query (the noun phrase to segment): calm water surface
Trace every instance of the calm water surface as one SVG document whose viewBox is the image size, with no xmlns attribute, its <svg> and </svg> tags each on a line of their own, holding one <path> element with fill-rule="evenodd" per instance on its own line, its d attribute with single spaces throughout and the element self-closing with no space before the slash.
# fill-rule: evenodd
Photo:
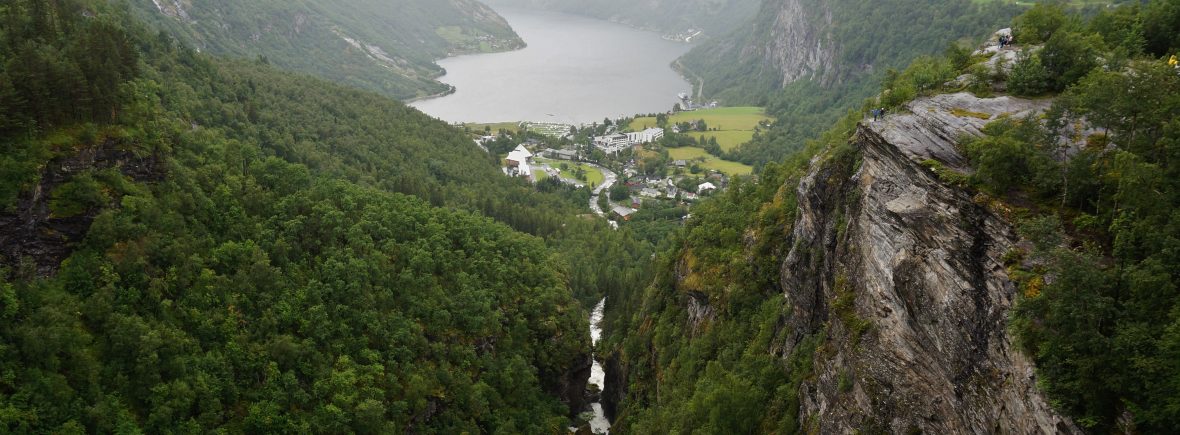
<svg viewBox="0 0 1180 435">
<path fill-rule="evenodd" d="M 438 63 L 448 71 L 440 80 L 457 88 L 456 93 L 444 97 L 416 102 L 411 105 L 433 116 L 452 122 L 538 121 L 542 122 L 587 123 L 621 115 L 668 111 L 677 100 L 677 93 L 690 91 L 690 85 L 670 67 L 671 63 L 690 49 L 690 45 L 664 40 L 656 33 L 641 31 L 610 22 L 557 13 L 505 8 L 497 8 L 529 46 L 525 49 L 506 53 L 470 55 L 444 59 Z"/>
</svg>

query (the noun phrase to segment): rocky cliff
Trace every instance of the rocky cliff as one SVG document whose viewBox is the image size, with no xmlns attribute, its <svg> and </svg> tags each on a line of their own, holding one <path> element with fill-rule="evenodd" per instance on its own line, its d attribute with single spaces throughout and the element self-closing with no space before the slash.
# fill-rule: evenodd
<svg viewBox="0 0 1180 435">
<path fill-rule="evenodd" d="M 685 56 L 681 62 L 691 77 L 700 78 L 706 97 L 720 98 L 729 103 L 759 102 L 765 99 L 765 95 L 799 81 L 813 82 L 823 88 L 848 88 L 855 91 L 869 81 L 879 80 L 880 73 L 890 68 L 903 68 L 918 56 L 938 53 L 945 49 L 947 42 L 993 30 L 1015 13 L 1015 9 L 998 4 L 985 5 L 963 0 L 765 0 L 751 23 L 730 35 L 706 42 Z"/>
<path fill-rule="evenodd" d="M 759 71 L 764 72 L 780 85 L 803 79 L 825 81 L 830 78 L 838 48 L 829 31 L 832 25 L 832 12 L 827 4 L 806 4 L 801 0 L 767 1 L 758 16 L 762 19 L 755 23 L 753 31 L 755 36 L 750 43 L 735 47 L 740 62 L 757 62 Z"/>
<path fill-rule="evenodd" d="M 905 111 L 859 127 L 853 142 L 861 157 L 858 162 L 828 162 L 817 166 L 798 187 L 799 213 L 781 272 L 783 290 L 791 306 L 784 352 L 788 355 L 806 335 L 825 334 L 826 340 L 814 354 L 815 373 L 799 389 L 801 421 L 810 422 L 822 433 L 847 433 L 857 429 L 874 428 L 893 433 L 920 431 L 927 433 L 1074 433 L 1077 427 L 1052 410 L 1038 390 L 1031 360 L 1017 351 L 1005 327 L 1017 290 L 1006 274 L 1002 258 L 1018 242 L 1008 222 L 975 201 L 969 193 L 943 183 L 928 167 L 934 160 L 949 168 L 963 168 L 964 158 L 954 149 L 958 136 L 977 133 L 986 122 L 1004 114 L 1016 116 L 1045 109 L 1047 103 L 1007 98 L 979 99 L 967 94 L 952 94 L 913 101 Z"/>
<path fill-rule="evenodd" d="M 762 91 L 772 91 L 797 80 L 808 79 L 827 83 L 834 79 L 838 47 L 830 32 L 833 18 L 831 10 L 826 2 L 815 2 L 804 0 L 766 0 L 748 26 L 728 37 L 710 41 L 685 56 L 682 62 L 690 73 L 703 81 L 703 93 L 708 96 L 725 95 L 727 90 L 752 83 Z"/>
<path fill-rule="evenodd" d="M 136 182 L 150 182 L 160 180 L 163 176 L 160 158 L 155 155 L 141 156 L 122 148 L 116 141 L 109 140 L 93 146 L 84 146 L 71 155 L 60 157 L 51 161 L 42 169 L 39 183 L 19 197 L 16 206 L 9 212 L 0 212 L 0 266 L 8 267 L 15 271 L 26 270 L 42 277 L 52 275 L 87 232 L 100 208 L 92 208 L 71 216 L 55 216 L 51 211 L 50 203 L 52 192 L 82 172 L 115 169 L 124 176 Z"/>
</svg>

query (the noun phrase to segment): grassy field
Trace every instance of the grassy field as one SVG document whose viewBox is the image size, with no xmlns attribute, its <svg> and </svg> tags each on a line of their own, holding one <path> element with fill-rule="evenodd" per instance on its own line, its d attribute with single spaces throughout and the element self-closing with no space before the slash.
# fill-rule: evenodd
<svg viewBox="0 0 1180 435">
<path fill-rule="evenodd" d="M 686 160 L 691 161 L 701 159 L 705 160 L 698 164 L 703 168 L 720 171 L 731 176 L 738 175 L 747 175 L 752 173 L 753 167 L 740 163 L 723 160 L 707 153 L 704 149 L 695 147 L 684 147 L 680 148 L 668 148 L 670 158 L 676 160 Z"/>
<path fill-rule="evenodd" d="M 750 140 L 753 136 L 754 129 L 760 122 L 772 119 L 765 115 L 764 110 L 758 107 L 729 107 L 725 108 L 709 109 L 688 112 L 680 112 L 669 117 L 669 123 L 690 122 L 703 119 L 711 130 L 716 127 L 719 131 L 713 131 L 692 133 L 693 136 L 700 138 L 716 137 L 720 146 L 725 150 L 729 150 Z M 632 121 L 631 128 L 637 130 L 656 126 L 656 119 L 652 117 L 640 117 Z"/>
<path fill-rule="evenodd" d="M 750 141 L 753 137 L 754 132 L 752 130 L 748 131 L 738 131 L 727 130 L 721 131 L 698 132 L 690 133 L 691 136 L 695 137 L 699 140 L 706 140 L 711 137 L 715 137 L 718 143 L 723 150 L 728 151 L 740 145 Z"/>
<path fill-rule="evenodd" d="M 536 166 L 547 164 L 551 167 L 559 170 L 562 177 L 577 181 L 574 171 L 577 167 L 586 170 L 586 182 L 587 186 L 597 186 L 604 182 L 605 178 L 601 171 L 593 167 L 579 163 L 537 158 L 533 158 Z M 569 170 L 561 170 L 561 163 L 567 163 Z M 543 172 L 537 169 L 537 173 Z"/>
<path fill-rule="evenodd" d="M 484 131 L 485 127 L 491 127 L 491 134 L 495 134 L 501 129 L 513 132 L 519 132 L 519 122 L 503 122 L 501 123 L 494 123 L 488 124 L 472 123 L 464 124 L 462 125 L 471 131 L 480 134 Z"/>
</svg>

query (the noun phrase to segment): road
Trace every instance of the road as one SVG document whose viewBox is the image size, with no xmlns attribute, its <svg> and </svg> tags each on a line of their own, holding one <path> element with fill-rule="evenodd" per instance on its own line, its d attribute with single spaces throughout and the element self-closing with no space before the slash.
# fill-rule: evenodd
<svg viewBox="0 0 1180 435">
<path fill-rule="evenodd" d="M 607 213 L 599 207 L 598 203 L 599 197 L 602 192 L 608 192 L 611 187 L 617 180 L 617 175 L 608 169 L 591 163 L 586 163 L 587 165 L 595 168 L 602 172 L 604 177 L 604 181 L 592 191 L 593 194 L 589 201 L 590 209 L 596 214 L 602 217 L 609 219 Z"/>
</svg>

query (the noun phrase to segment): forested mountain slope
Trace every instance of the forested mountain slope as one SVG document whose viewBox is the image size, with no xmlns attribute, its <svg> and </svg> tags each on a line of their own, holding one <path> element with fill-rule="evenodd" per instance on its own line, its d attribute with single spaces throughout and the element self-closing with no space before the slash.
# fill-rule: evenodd
<svg viewBox="0 0 1180 435">
<path fill-rule="evenodd" d="M 765 101 L 766 96 L 798 80 L 814 81 L 825 87 L 847 84 L 876 71 L 904 67 L 918 55 L 939 53 L 951 41 L 982 34 L 1007 20 L 1015 9 L 965 0 L 941 1 L 913 0 L 766 0 L 751 23 L 727 38 L 711 40 L 686 55 L 682 62 L 687 70 L 704 81 L 705 97 L 722 99 L 733 104 Z"/>
<path fill-rule="evenodd" d="M 450 55 L 522 48 L 523 44 L 502 17 L 477 0 L 283 0 L 212 1 L 170 0 L 130 0 L 131 4 L 139 17 L 176 36 L 187 45 L 217 54 L 249 59 L 262 56 L 281 68 L 316 75 L 334 81 L 404 99 L 445 92 L 449 88 L 433 80 L 444 72 L 432 61 Z"/>
<path fill-rule="evenodd" d="M 775 126 L 748 144 L 727 154 L 729 159 L 755 165 L 781 160 L 788 154 L 802 148 L 804 141 L 815 137 L 829 125 L 873 93 L 877 83 L 893 69 L 906 67 L 917 56 L 937 54 L 963 38 L 973 41 L 983 35 L 998 28 L 1019 11 L 1019 7 L 998 2 L 906 0 L 766 0 L 751 24 L 726 37 L 705 42 L 683 57 L 680 63 L 689 78 L 698 82 L 706 98 L 717 99 L 728 105 L 766 105 L 768 113 L 777 118 Z"/>
<path fill-rule="evenodd" d="M 687 36 L 690 29 L 703 31 L 694 41 L 723 36 L 744 25 L 753 18 L 761 0 L 684 0 L 678 1 L 642 0 L 488 0 L 488 4 L 536 8 L 583 15 L 622 23 L 671 35 L 680 34 Z"/>
<path fill-rule="evenodd" d="M 586 200 L 541 192 L 498 174 L 498 163 L 474 146 L 465 134 L 387 98 L 288 73 L 258 62 L 220 60 L 199 53 L 163 33 L 149 32 L 125 11 L 98 0 L 17 0 L 0 4 L 0 179 L 0 433 L 201 433 L 205 432 L 434 433 L 548 433 L 565 430 L 571 410 L 577 412 L 590 360 L 585 312 L 570 292 L 601 278 L 592 252 L 574 266 L 538 236 L 553 237 L 583 228 L 588 232 L 606 228 L 566 217 Z"/>
<path fill-rule="evenodd" d="M 1164 61 L 1180 49 L 1180 10 L 1169 0 L 1107 10 L 1085 19 L 1056 6 L 1036 6 L 1011 22 L 1019 45 L 974 54 L 953 50 L 944 57 L 924 57 L 884 81 L 880 94 L 846 116 L 805 151 L 763 169 L 756 183 L 740 183 L 696 208 L 670 251 L 660 256 L 655 282 L 642 294 L 609 294 L 607 310 L 607 404 L 618 429 L 632 432 L 805 433 L 1169 433 L 1179 427 L 1180 321 L 1177 159 L 1180 155 L 1180 71 Z M 869 108 L 886 107 L 888 116 L 873 123 Z"/>
</svg>

